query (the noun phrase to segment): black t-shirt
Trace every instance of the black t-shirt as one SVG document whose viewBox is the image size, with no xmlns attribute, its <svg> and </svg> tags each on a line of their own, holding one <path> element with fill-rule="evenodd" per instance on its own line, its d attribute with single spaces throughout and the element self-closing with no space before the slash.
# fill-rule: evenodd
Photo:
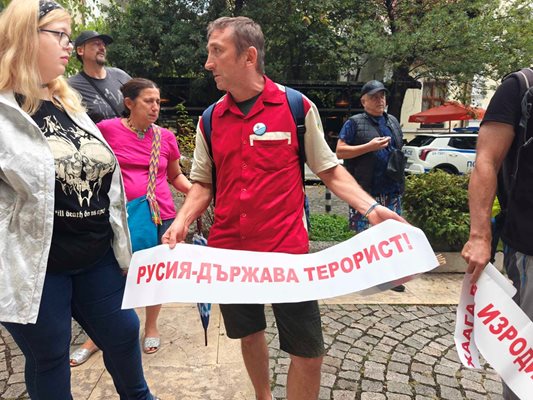
<svg viewBox="0 0 533 400">
<path fill-rule="evenodd" d="M 502 237 L 504 241 L 514 249 L 528 255 L 533 255 L 533 144 L 522 148 L 517 171 L 516 182 L 512 195 L 508 200 L 506 221 Z M 495 93 L 487 109 L 482 123 L 490 121 L 509 124 L 515 127 L 515 137 L 506 159 L 507 165 L 512 165 L 516 163 L 519 146 L 523 144 L 523 139 L 518 136 L 516 130 L 522 114 L 521 109 L 522 94 L 518 80 L 514 78 L 507 78 L 500 86 Z M 533 137 L 533 116 L 528 122 L 526 138 Z"/>
<path fill-rule="evenodd" d="M 109 199 L 108 195 L 112 178 L 112 174 L 116 167 L 116 162 L 113 154 L 100 140 L 78 127 L 68 115 L 48 101 L 44 101 L 36 114 L 32 117 L 46 137 L 55 160 L 55 171 L 56 169 L 54 220 L 52 239 L 47 272 L 62 272 L 87 268 L 103 257 L 110 247 L 113 234 L 109 219 Z"/>
</svg>

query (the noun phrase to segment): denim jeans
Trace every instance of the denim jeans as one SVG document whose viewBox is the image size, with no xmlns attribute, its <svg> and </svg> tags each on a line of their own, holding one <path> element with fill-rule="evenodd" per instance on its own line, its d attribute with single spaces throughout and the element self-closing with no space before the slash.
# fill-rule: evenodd
<svg viewBox="0 0 533 400">
<path fill-rule="evenodd" d="M 35 324 L 3 323 L 25 356 L 25 379 L 28 392 L 32 400 L 72 400 L 71 393 L 69 355 L 71 336 L 71 317 L 75 318 L 103 352 L 104 363 L 112 378 L 121 400 L 151 400 L 152 398 L 143 374 L 139 337 L 139 320 L 134 310 L 121 310 L 121 306 L 125 284 L 125 279 L 111 249 L 104 257 L 89 269 L 74 273 L 50 273 L 46 274 L 38 318 Z"/>
</svg>

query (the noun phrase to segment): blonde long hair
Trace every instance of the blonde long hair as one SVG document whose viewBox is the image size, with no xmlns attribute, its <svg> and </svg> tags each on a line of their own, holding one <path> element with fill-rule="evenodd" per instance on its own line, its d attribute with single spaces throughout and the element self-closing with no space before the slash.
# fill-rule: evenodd
<svg viewBox="0 0 533 400">
<path fill-rule="evenodd" d="M 70 13 L 63 9 L 56 9 L 49 12 L 43 18 L 39 19 L 39 0 L 12 0 L 0 15 L 0 66 L 0 91 L 11 90 L 22 95 L 24 99 L 22 109 L 31 115 L 39 109 L 41 103 L 40 96 L 42 82 L 38 66 L 39 35 L 38 30 L 48 24 L 60 21 L 71 21 Z M 74 113 L 84 111 L 79 94 L 70 87 L 63 76 L 59 76 L 47 84 L 54 104 Z"/>
</svg>

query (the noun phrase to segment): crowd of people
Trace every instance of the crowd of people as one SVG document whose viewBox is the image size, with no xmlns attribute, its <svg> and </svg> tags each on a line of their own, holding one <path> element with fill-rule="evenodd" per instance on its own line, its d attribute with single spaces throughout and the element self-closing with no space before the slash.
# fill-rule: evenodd
<svg viewBox="0 0 533 400">
<path fill-rule="evenodd" d="M 309 248 L 303 189 L 299 156 L 298 131 L 284 87 L 265 76 L 265 45 L 261 26 L 247 17 L 221 17 L 207 27 L 207 58 L 205 66 L 224 95 L 214 106 L 206 138 L 206 121 L 199 119 L 190 182 L 180 169 L 180 153 L 174 133 L 157 125 L 160 109 L 160 90 L 154 82 L 105 66 L 107 47 L 113 40 L 109 35 L 87 30 L 71 41 L 71 15 L 54 0 L 20 0 L 11 2 L 0 15 L 0 118 L 2 122 L 0 176 L 0 320 L 25 355 L 25 382 L 31 399 L 71 400 L 70 368 L 84 363 L 99 348 L 120 399 L 156 400 L 144 377 L 141 353 L 154 354 L 162 345 L 157 321 L 161 305 L 147 307 L 143 337 L 136 312 L 121 309 L 128 265 L 133 251 L 163 243 L 173 247 L 184 241 L 190 224 L 196 221 L 216 197 L 215 218 L 209 234 L 209 246 L 226 249 L 305 254 Z M 303 95 L 305 122 L 305 159 L 310 169 L 341 199 L 349 205 L 349 227 L 358 232 L 389 219 L 405 222 L 400 215 L 404 178 L 390 162 L 402 147 L 402 131 L 396 118 L 386 113 L 387 88 L 374 79 L 363 86 L 360 99 L 365 112 L 347 119 L 339 135 L 336 155 L 326 143 L 318 109 Z M 516 88 L 511 80 L 497 91 L 480 129 L 477 161 L 470 184 L 472 227 L 470 238 L 463 251 L 475 281 L 490 258 L 490 210 L 496 190 L 496 176 L 505 157 L 516 159 L 519 147 L 515 128 L 520 109 Z M 318 301 L 272 305 L 279 334 L 279 347 L 290 355 L 286 389 L 288 400 L 318 399 L 324 344 Z M 225 304 L 220 306 L 228 337 L 240 340 L 243 360 L 258 400 L 273 400 L 269 375 L 269 358 L 265 335 L 266 322 L 263 304 Z M 522 277 L 521 306 L 532 318 L 531 246 L 524 238 L 530 229 L 531 195 L 526 195 L 530 176 L 526 153 L 520 162 L 509 210 L 521 210 L 520 214 L 511 212 L 503 235 Z M 156 241 L 138 244 L 141 226 L 133 220 L 133 204 L 145 204 Z M 71 318 L 76 320 L 91 338 L 70 355 Z M 82 63 L 82 70 L 67 81 L 63 76 L 72 51 Z M 170 186 L 187 195 L 181 208 L 176 212 Z M 339 164 L 338 158 L 346 159 L 346 168 Z M 506 399 L 517 398 L 507 389 Z M 526 133 L 533 134 L 531 123 Z"/>
</svg>

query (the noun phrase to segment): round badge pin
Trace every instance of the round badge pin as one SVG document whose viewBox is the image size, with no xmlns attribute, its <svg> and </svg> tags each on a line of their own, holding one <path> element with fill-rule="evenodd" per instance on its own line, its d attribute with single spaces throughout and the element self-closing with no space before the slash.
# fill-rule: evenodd
<svg viewBox="0 0 533 400">
<path fill-rule="evenodd" d="M 253 128 L 253 132 L 258 136 L 259 136 L 263 135 L 266 131 L 266 125 L 263 123 L 256 123 Z"/>
</svg>

